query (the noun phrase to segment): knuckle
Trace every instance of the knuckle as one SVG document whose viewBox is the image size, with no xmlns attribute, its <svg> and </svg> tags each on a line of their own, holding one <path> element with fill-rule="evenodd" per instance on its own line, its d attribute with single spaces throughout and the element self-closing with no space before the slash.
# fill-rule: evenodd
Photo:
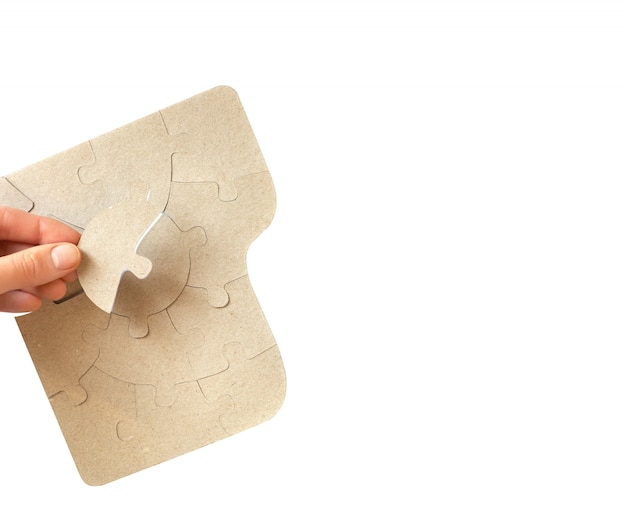
<svg viewBox="0 0 626 521">
<path fill-rule="evenodd" d="M 37 280 L 40 274 L 40 264 L 38 255 L 34 252 L 26 250 L 21 253 L 22 254 L 15 257 L 14 262 L 16 273 L 25 280 Z"/>
</svg>

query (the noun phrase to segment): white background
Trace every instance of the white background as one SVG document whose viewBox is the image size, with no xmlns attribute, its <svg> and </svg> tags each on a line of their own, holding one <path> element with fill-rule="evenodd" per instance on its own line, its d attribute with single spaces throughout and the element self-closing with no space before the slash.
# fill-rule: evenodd
<svg viewBox="0 0 626 521">
<path fill-rule="evenodd" d="M 491 520 L 534 519 L 624 519 L 626 475 L 626 7 L 618 1 L 350 2 L 178 2 L 143 4 L 132 2 L 20 2 L 20 7 L 0 7 L 0 54 L 1 174 L 6 174 L 216 85 L 227 84 L 237 89 L 275 181 L 279 204 L 274 222 L 250 249 L 249 267 L 252 283 L 281 349 L 288 377 L 287 400 L 275 419 L 234 437 L 102 487 L 89 487 L 80 480 L 12 316 L 0 316 L 1 420 L 0 449 L 0 517 L 16 519 L 358 519 Z"/>
</svg>

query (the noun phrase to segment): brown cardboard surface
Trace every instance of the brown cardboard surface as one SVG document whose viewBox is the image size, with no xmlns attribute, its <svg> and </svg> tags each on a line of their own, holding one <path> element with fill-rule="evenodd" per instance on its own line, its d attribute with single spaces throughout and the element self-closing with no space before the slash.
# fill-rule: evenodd
<svg viewBox="0 0 626 521">
<path fill-rule="evenodd" d="M 279 408 L 285 395 L 285 375 L 278 348 L 247 277 L 246 254 L 249 245 L 271 222 L 276 205 L 271 178 L 237 95 L 229 87 L 218 87 L 75 147 L 0 180 L 0 201 L 41 214 L 54 216 L 84 232 L 79 245 L 84 255 L 77 282 L 60 303 L 46 303 L 40 310 L 16 319 L 81 476 L 88 484 L 102 484 L 198 448 L 269 419 Z"/>
</svg>

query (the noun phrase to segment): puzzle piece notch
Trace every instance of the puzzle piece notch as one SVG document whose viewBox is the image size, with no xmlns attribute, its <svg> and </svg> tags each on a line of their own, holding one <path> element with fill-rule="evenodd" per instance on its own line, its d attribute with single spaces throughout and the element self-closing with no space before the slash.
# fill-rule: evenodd
<svg viewBox="0 0 626 521">
<path fill-rule="evenodd" d="M 237 94 L 232 88 L 223 86 L 212 89 L 160 111 L 169 133 L 187 135 L 189 142 L 187 150 L 177 150 L 172 157 L 172 180 L 180 182 L 215 182 L 219 187 L 219 198 L 223 201 L 233 201 L 239 196 L 234 180 L 240 176 L 267 171 L 267 167 L 246 115 Z"/>
<path fill-rule="evenodd" d="M 145 278 L 153 267 L 150 260 L 136 253 L 137 246 L 153 224 L 157 221 L 160 215 L 159 209 L 148 202 L 146 196 L 147 188 L 138 183 L 132 185 L 130 198 L 124 202 L 105 210 L 92 219 L 82 236 L 78 245 L 82 252 L 83 259 L 78 269 L 78 277 L 83 288 L 90 300 L 107 313 L 112 312 L 122 273 L 129 271 L 139 278 Z"/>
<path fill-rule="evenodd" d="M 20 191 L 5 177 L 0 177 L 0 205 L 20 209 L 24 211 L 29 212 L 34 208 L 34 203 Z"/>
<path fill-rule="evenodd" d="M 154 386 L 156 390 L 156 400 L 159 405 L 170 405 L 174 401 L 177 384 L 196 380 L 187 353 L 191 349 L 200 347 L 205 340 L 201 331 L 197 328 L 183 334 L 179 333 L 172 324 L 166 310 L 149 317 L 150 334 L 141 338 L 134 338 L 128 335 L 129 319 L 113 314 L 107 329 L 88 326 L 82 335 L 88 344 L 96 346 L 99 350 L 99 357 L 93 365 L 112 377 L 128 383 Z"/>
<path fill-rule="evenodd" d="M 224 288 L 225 284 L 246 274 L 247 270 L 246 256 L 249 246 L 269 225 L 274 215 L 276 204 L 274 186 L 268 173 L 238 177 L 234 181 L 238 189 L 238 198 L 230 202 L 219 201 L 217 186 L 212 182 L 195 184 L 181 183 L 172 183 L 170 198 L 165 211 L 183 230 L 195 225 L 201 226 L 207 233 L 207 241 L 204 246 L 191 250 L 191 268 L 187 285 L 207 288 L 209 303 L 214 307 L 224 307 L 229 303 L 229 297 Z"/>
<path fill-rule="evenodd" d="M 75 406 L 87 399 L 81 387 L 80 379 L 94 364 L 100 352 L 96 346 L 86 344 L 82 340 L 82 330 L 90 323 L 106 326 L 109 316 L 94 305 L 84 295 L 80 295 L 59 305 L 47 300 L 39 310 L 16 318 L 16 320 L 45 391 L 48 397 L 64 392 Z M 53 331 L 57 331 L 62 324 L 63 335 L 50 334 Z"/>
<path fill-rule="evenodd" d="M 137 254 L 152 261 L 152 269 L 149 275 L 141 280 L 128 271 L 122 275 L 113 308 L 113 313 L 130 318 L 129 333 L 132 337 L 139 338 L 148 335 L 148 317 L 164 310 L 178 298 L 188 280 L 190 265 L 190 248 L 206 243 L 206 235 L 203 229 L 197 226 L 183 233 L 167 215 L 161 213 L 155 223 L 143 237 L 137 247 Z"/>
</svg>

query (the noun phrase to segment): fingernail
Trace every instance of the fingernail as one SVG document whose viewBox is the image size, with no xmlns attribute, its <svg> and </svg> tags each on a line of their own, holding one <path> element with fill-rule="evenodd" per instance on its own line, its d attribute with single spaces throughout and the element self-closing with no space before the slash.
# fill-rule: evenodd
<svg viewBox="0 0 626 521">
<path fill-rule="evenodd" d="M 55 247 L 51 253 L 53 264 L 59 270 L 65 270 L 74 268 L 78 265 L 80 258 L 80 254 L 78 248 L 71 244 L 64 244 Z"/>
</svg>

